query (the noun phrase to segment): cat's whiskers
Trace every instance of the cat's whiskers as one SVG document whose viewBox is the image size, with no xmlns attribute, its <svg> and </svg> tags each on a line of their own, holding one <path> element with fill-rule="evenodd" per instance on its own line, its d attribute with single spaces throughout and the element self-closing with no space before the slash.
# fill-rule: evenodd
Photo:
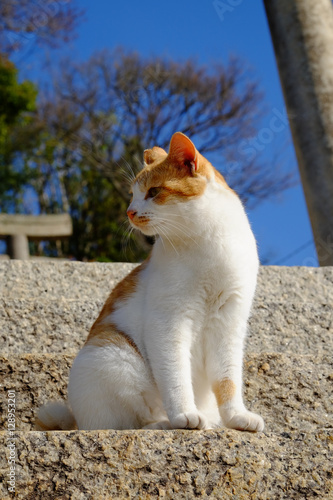
<svg viewBox="0 0 333 500">
<path fill-rule="evenodd" d="M 170 229 L 174 230 L 174 233 L 177 239 L 179 240 L 185 245 L 189 242 L 185 241 L 188 239 L 189 240 L 198 246 L 199 246 L 198 242 L 182 229 L 178 228 L 167 221 L 163 223 L 163 224 L 166 229 Z"/>
<path fill-rule="evenodd" d="M 120 224 L 120 225 L 117 230 L 117 233 L 119 233 L 119 232 L 124 230 L 124 225 L 126 230 L 128 228 L 129 228 L 130 226 L 127 216 Z"/>
<path fill-rule="evenodd" d="M 160 224 L 157 226 L 160 234 L 161 238 L 166 238 L 176 251 L 176 252 L 179 256 L 179 252 L 176 250 L 176 246 L 175 241 L 173 241 L 171 237 L 167 233 L 166 228 L 167 230 L 166 226 L 172 227 L 173 230 L 175 229 L 178 230 L 178 228 L 173 227 L 170 225 L 172 224 L 167 221 L 162 223 L 162 225 Z M 177 237 L 178 241 L 185 245 L 188 243 L 178 232 Z M 197 244 L 197 243 L 194 239 L 189 236 L 186 236 L 190 239 L 195 243 Z"/>
<path fill-rule="evenodd" d="M 119 168 L 119 172 L 122 178 L 124 178 L 126 182 L 131 186 L 135 178 L 132 173 L 130 173 L 126 172 L 126 170 L 122 168 Z"/>
<path fill-rule="evenodd" d="M 158 227 L 152 226 L 153 230 L 156 231 L 156 235 L 158 235 L 160 240 L 161 240 L 162 245 L 164 249 L 165 250 L 166 250 L 165 243 L 164 245 L 164 240 L 159 233 L 159 231 Z"/>
<path fill-rule="evenodd" d="M 183 214 L 178 214 L 171 212 L 165 212 L 164 210 L 163 215 L 164 215 L 172 217 L 181 217 L 182 219 L 186 219 L 190 221 L 192 221 L 192 218 L 189 216 L 182 213 Z"/>
<path fill-rule="evenodd" d="M 183 233 L 191 239 L 193 239 L 191 235 L 192 234 L 185 225 L 182 224 L 177 222 L 178 221 L 171 221 L 168 219 L 161 219 L 161 221 L 168 225 L 172 228 L 172 227 L 183 232 Z M 198 235 L 198 233 L 195 233 L 193 234 Z"/>
<path fill-rule="evenodd" d="M 129 231 L 130 226 L 126 217 L 120 224 L 116 232 L 117 234 L 121 233 L 122 234 L 121 238 L 122 244 L 123 247 L 125 241 L 127 237 L 127 234 Z"/>
<path fill-rule="evenodd" d="M 121 177 L 125 179 L 126 183 L 130 186 L 132 185 L 136 177 L 136 175 L 133 170 L 132 166 L 127 161 L 123 161 L 125 166 L 120 166 L 118 162 L 117 165 L 119 174 L 120 172 Z"/>
<path fill-rule="evenodd" d="M 132 179 L 133 180 L 135 179 L 136 175 L 133 169 L 131 164 L 125 160 L 124 159 L 124 163 L 127 168 L 127 173 L 124 167 L 122 167 L 122 170 L 126 172 Z"/>
<path fill-rule="evenodd" d="M 169 220 L 171 219 L 169 218 L 173 216 L 173 214 L 167 214 L 163 213 L 164 217 L 160 215 L 156 215 L 154 216 L 158 221 L 167 222 L 171 224 L 174 224 L 175 228 L 177 225 L 180 229 L 184 229 L 184 232 L 188 229 L 187 226 L 186 226 L 179 221 Z M 190 235 L 191 234 L 187 232 L 186 234 Z M 194 234 L 197 234 L 195 231 Z M 169 217 L 167 216 L 171 216 Z"/>
<path fill-rule="evenodd" d="M 188 221 L 193 222 L 193 220 L 191 217 L 179 214 L 169 213 L 163 212 L 163 215 L 167 217 L 167 219 L 164 219 L 170 221 L 170 218 L 176 217 L 180 217 L 183 219 L 190 220 Z M 199 235 L 201 234 L 196 231 L 191 230 L 194 235 L 197 236 L 201 236 Z M 182 225 L 185 228 L 187 228 L 187 226 L 183 225 L 177 220 L 178 221 L 173 221 L 173 223 L 177 223 Z M 158 217 L 160 217 L 159 215 Z"/>
<path fill-rule="evenodd" d="M 166 226 L 172 229 L 175 229 L 175 232 L 177 236 L 184 244 L 186 243 L 184 239 L 181 236 L 184 234 L 184 235 L 199 247 L 200 247 L 199 243 L 194 239 L 188 231 L 186 227 L 178 222 L 172 221 L 172 223 L 169 219 L 165 219 L 161 217 L 159 217 L 157 222 L 162 222 L 164 227 L 165 226 Z M 180 230 L 183 234 L 182 235 L 178 234 Z M 199 236 L 199 235 L 200 234 L 196 233 L 195 234 Z"/>
<path fill-rule="evenodd" d="M 131 242 L 132 244 L 131 236 L 134 230 L 134 228 L 128 224 L 123 233 L 122 240 L 122 245 L 125 256 L 127 256 L 128 250 L 128 249 L 131 250 Z"/>
<path fill-rule="evenodd" d="M 161 225 L 157 225 L 155 226 L 157 230 L 159 235 L 160 235 L 161 239 L 166 238 L 166 239 L 170 244 L 178 256 L 179 256 L 179 253 L 174 245 L 171 240 L 166 233 L 160 226 Z M 166 247 L 163 244 L 164 248 Z"/>
</svg>

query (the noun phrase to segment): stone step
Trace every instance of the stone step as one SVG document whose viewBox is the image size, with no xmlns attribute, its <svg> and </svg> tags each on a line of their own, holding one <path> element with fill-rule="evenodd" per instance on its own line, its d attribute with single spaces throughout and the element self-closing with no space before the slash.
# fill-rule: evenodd
<svg viewBox="0 0 333 500">
<path fill-rule="evenodd" d="M 265 420 L 267 432 L 281 433 L 296 430 L 312 433 L 320 428 L 333 430 L 333 397 L 332 392 L 333 370 L 332 355 L 300 355 L 268 353 L 261 354 L 249 354 L 245 357 L 244 368 L 244 384 L 245 400 L 249 408 L 261 414 Z M 74 356 L 57 354 L 32 354 L 0 356 L 0 375 L 3 392 L 14 391 L 16 395 L 16 429 L 20 431 L 32 430 L 35 413 L 40 405 L 50 400 L 66 400 L 68 375 Z M 1 403 L 0 428 L 6 428 L 6 416 L 5 397 Z"/>
<path fill-rule="evenodd" d="M 26 261 L 0 261 L 0 297 L 13 298 L 48 298 L 58 300 L 62 297 L 69 299 L 91 299 L 104 301 L 113 286 L 127 274 L 136 265 L 127 263 L 91 263 L 54 261 L 50 262 Z M 314 268 L 300 267 L 286 267 L 264 266 L 260 268 L 256 303 L 269 302 L 309 302 L 323 304 L 333 304 L 333 267 Z"/>
<path fill-rule="evenodd" d="M 106 431 L 32 432 L 35 413 L 41 404 L 52 399 L 66 399 L 68 374 L 76 351 L 80 348 L 94 319 L 113 286 L 133 268 L 132 264 L 92 264 L 72 262 L 36 262 L 2 261 L 0 267 L 0 350 L 8 353 L 0 358 L 0 386 L 3 396 L 0 401 L 0 440 L 4 452 L 0 456 L 0 499 L 12 498 L 13 494 L 7 489 L 13 445 L 15 449 L 16 497 L 21 498 L 121 499 L 180 498 L 255 499 L 259 500 L 333 498 L 332 462 L 333 432 L 333 411 L 332 384 L 333 378 L 332 337 L 333 268 L 295 268 L 261 267 L 244 365 L 244 389 L 246 405 L 264 417 L 266 424 L 265 433 L 251 434 L 223 429 L 216 431 Z M 16 406 L 16 430 L 13 436 L 9 433 L 7 416 L 9 391 L 14 391 Z"/>
<path fill-rule="evenodd" d="M 11 260 L 0 262 L 0 297 L 9 298 L 33 298 L 55 300 L 62 298 L 69 299 L 91 299 L 104 301 L 114 286 L 138 264 L 122 263 L 104 263 L 62 262 L 42 262 Z"/>
<path fill-rule="evenodd" d="M 276 434 L 268 433 L 252 434 L 229 430 L 211 431 L 109 431 L 17 432 L 11 441 L 15 444 L 16 457 L 15 472 L 15 490 L 18 498 L 41 499 L 47 498 L 83 500 L 98 499 L 187 499 L 200 498 L 245 500 L 302 499 L 333 499 L 332 462 L 333 441 L 331 431 L 319 430 L 315 432 L 291 431 Z M 9 452 L 8 432 L 0 432 L 0 441 L 5 452 L 0 455 L 0 495 L 2 499 L 13 498 L 13 494 L 8 492 Z"/>
<path fill-rule="evenodd" d="M 0 299 L 0 352 L 23 353 L 33 352 L 66 353 L 75 353 L 81 348 L 85 341 L 92 324 L 97 317 L 103 304 L 103 300 L 94 300 L 70 299 L 61 297 L 57 300 L 51 300 L 47 298 L 33 299 L 12 298 Z M 247 341 L 247 352 L 297 352 L 301 354 L 312 354 L 333 351 L 333 309 L 326 304 L 313 304 L 309 302 L 288 303 L 266 302 L 255 305 L 250 322 L 249 333 Z"/>
</svg>

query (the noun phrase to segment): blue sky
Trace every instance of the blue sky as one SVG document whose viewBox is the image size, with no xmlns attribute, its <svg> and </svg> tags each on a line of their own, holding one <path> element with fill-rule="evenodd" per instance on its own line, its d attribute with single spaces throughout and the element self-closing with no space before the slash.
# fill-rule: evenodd
<svg viewBox="0 0 333 500">
<path fill-rule="evenodd" d="M 272 176 L 276 157 L 282 159 L 290 170 L 297 172 L 297 165 L 288 124 L 272 129 L 273 117 L 285 115 L 285 107 L 268 27 L 262 0 L 226 0 L 218 2 L 209 0 L 170 0 L 166 2 L 150 0 L 112 0 L 78 0 L 76 4 L 86 10 L 84 21 L 77 30 L 78 36 L 65 50 L 78 60 L 85 60 L 96 50 L 121 46 L 138 52 L 144 56 L 157 55 L 175 59 L 181 61 L 194 56 L 202 64 L 210 65 L 217 61 L 226 62 L 231 54 L 239 55 L 250 68 L 253 76 L 257 79 L 264 94 L 263 101 L 265 112 L 256 134 L 259 144 L 256 153 L 261 161 L 272 164 Z M 268 264 L 280 263 L 286 265 L 318 265 L 310 224 L 300 182 L 297 186 L 263 203 L 248 213 L 257 240 L 261 258 Z M 41 78 L 41 70 L 38 66 L 38 60 L 34 53 L 34 60 L 20 59 L 19 66 L 28 77 L 37 80 Z M 57 53 L 50 53 L 51 59 L 60 57 L 64 49 Z"/>
</svg>

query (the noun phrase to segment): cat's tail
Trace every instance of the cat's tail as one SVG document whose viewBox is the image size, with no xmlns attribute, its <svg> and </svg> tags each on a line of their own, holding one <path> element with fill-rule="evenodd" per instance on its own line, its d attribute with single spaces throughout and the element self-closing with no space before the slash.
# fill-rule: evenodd
<svg viewBox="0 0 333 500">
<path fill-rule="evenodd" d="M 37 416 L 35 422 L 35 426 L 36 430 L 46 431 L 49 430 L 72 430 L 77 429 L 77 425 L 74 417 L 69 407 L 63 402 L 57 402 L 53 401 L 46 404 L 41 407 L 38 411 Z"/>
</svg>

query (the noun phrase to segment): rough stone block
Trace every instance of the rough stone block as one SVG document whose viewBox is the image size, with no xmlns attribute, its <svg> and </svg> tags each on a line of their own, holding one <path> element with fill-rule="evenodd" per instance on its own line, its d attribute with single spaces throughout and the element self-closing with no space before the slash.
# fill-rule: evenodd
<svg viewBox="0 0 333 500">
<path fill-rule="evenodd" d="M 244 366 L 244 384 L 245 400 L 249 408 L 261 414 L 265 420 L 267 431 L 284 432 L 297 429 L 307 431 L 333 427 L 333 398 L 332 394 L 333 364 L 332 357 L 328 355 L 304 356 L 262 353 L 246 355 Z M 17 402 L 16 412 L 17 420 L 17 430 L 29 430 L 33 428 L 34 415 L 40 405 L 50 400 L 66 400 L 69 369 L 75 356 L 69 355 L 35 354 L 1 356 L 0 375 L 4 392 L 15 390 Z M 5 399 L 2 400 L 0 427 L 6 427 L 6 416 Z"/>
<path fill-rule="evenodd" d="M 10 298 L 0 299 L 0 348 L 1 352 L 21 353 L 25 352 L 48 353 L 77 353 L 84 343 L 86 339 L 91 326 L 98 315 L 103 303 L 101 299 L 70 299 L 61 297 L 57 300 L 42 298 L 25 299 L 20 298 L 14 299 Z M 333 350 L 333 310 L 330 305 L 307 302 L 289 303 L 264 302 L 260 304 L 256 303 L 250 319 L 248 337 L 246 344 L 246 352 L 296 352 L 304 354 L 325 353 Z"/>
<path fill-rule="evenodd" d="M 25 298 L 53 298 L 57 300 L 61 297 L 73 299 L 80 299 L 84 297 L 105 300 L 113 286 L 125 276 L 136 264 L 122 263 L 92 263 L 72 262 L 0 261 L 0 297 Z M 316 268 L 292 267 L 262 266 L 260 270 L 256 297 L 257 303 L 273 301 L 279 303 L 285 301 L 296 302 L 333 303 L 333 267 Z"/>
<path fill-rule="evenodd" d="M 185 499 L 204 498 L 219 499 L 256 500 L 333 498 L 332 467 L 332 432 L 321 430 L 312 433 L 294 431 L 277 434 L 266 433 L 254 434 L 228 430 L 216 431 L 124 431 L 18 432 L 15 437 L 17 455 L 16 470 L 16 492 L 19 498 L 38 499 L 48 498 L 81 500 L 98 499 Z M 6 452 L 0 455 L 0 496 L 4 499 L 11 498 L 7 491 Z M 2 450 L 6 447 L 7 433 L 1 432 Z"/>
</svg>

